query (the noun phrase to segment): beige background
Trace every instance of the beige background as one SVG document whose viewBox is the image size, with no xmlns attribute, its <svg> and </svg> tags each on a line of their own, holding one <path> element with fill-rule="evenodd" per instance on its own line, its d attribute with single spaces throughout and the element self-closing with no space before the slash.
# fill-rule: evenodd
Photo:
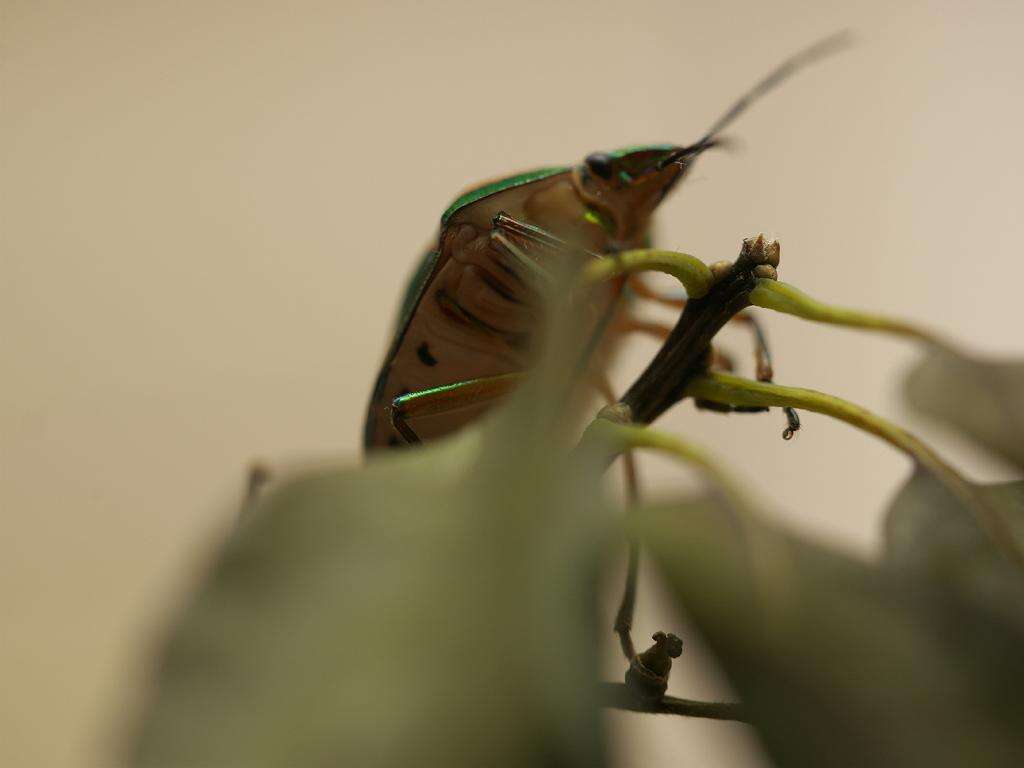
<svg viewBox="0 0 1024 768">
<path fill-rule="evenodd" d="M 1024 230 L 1020 214 L 1024 5 L 1014 3 L 602 2 L 113 2 L 2 2 L 2 380 L 3 494 L 0 526 L 0 765 L 39 767 L 108 765 L 120 718 L 141 690 L 148 649 L 230 519 L 249 459 L 357 454 L 364 405 L 405 275 L 450 198 L 468 182 L 532 166 L 576 161 L 591 150 L 637 142 L 693 140 L 742 89 L 786 55 L 837 28 L 852 27 L 861 38 L 857 48 L 801 74 L 734 126 L 744 150 L 703 159 L 691 181 L 662 209 L 662 243 L 713 260 L 734 257 L 740 238 L 762 230 L 782 240 L 784 278 L 823 298 L 922 318 L 983 350 L 1019 353 Z M 729 457 L 793 526 L 868 555 L 878 542 L 879 511 L 908 468 L 902 457 L 862 435 L 810 415 L 798 441 L 780 442 L 781 418 L 697 415 L 686 405 L 663 421 Z M 1002 469 L 904 414 L 894 376 L 914 357 L 907 345 L 770 318 L 780 381 L 835 391 L 909 423 L 982 478 L 1004 477 Z M 738 726 L 614 716 L 622 764 L 641 766 L 671 756 L 705 766 L 757 764 L 749 736 Z M 699 651 L 683 658 L 672 687 L 682 695 L 720 695 Z M 684 471 L 652 461 L 644 474 L 659 489 L 679 486 Z M 654 350 L 638 341 L 616 375 L 623 384 Z M 672 623 L 644 595 L 641 633 Z M 746 356 L 747 338 L 730 334 L 730 348 Z"/>
</svg>

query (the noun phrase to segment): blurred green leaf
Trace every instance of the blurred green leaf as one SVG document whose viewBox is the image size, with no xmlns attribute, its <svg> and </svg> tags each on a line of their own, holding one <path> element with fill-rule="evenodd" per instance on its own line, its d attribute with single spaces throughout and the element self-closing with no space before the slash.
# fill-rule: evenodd
<svg viewBox="0 0 1024 768">
<path fill-rule="evenodd" d="M 1018 466 L 1024 467 L 1024 361 L 1016 360 L 999 362 L 978 360 L 956 355 L 947 351 L 934 351 L 911 371 L 906 382 L 906 396 L 913 407 L 930 417 L 957 428 L 982 445 L 998 453 Z"/>
<path fill-rule="evenodd" d="M 601 765 L 596 713 L 588 693 L 597 679 L 591 618 L 592 551 L 593 515 L 582 528 L 568 524 L 581 510 L 580 499 L 553 490 L 550 476 L 526 467 L 465 460 L 476 450 L 475 440 L 463 440 L 372 463 L 365 469 L 325 472 L 296 479 L 274 494 L 226 546 L 215 568 L 172 636 L 160 670 L 157 695 L 139 743 L 138 764 L 148 766 L 442 766 Z"/>
<path fill-rule="evenodd" d="M 1024 571 L 1004 556 L 978 526 L 975 519 L 949 491 L 925 473 L 916 472 L 895 498 L 885 519 L 885 567 L 912 590 L 918 603 L 928 606 L 941 624 L 937 635 L 950 642 L 951 651 L 987 667 L 980 679 L 990 683 L 989 698 L 1005 708 L 1021 706 L 1019 688 L 1024 682 Z M 1024 481 L 989 485 L 975 485 L 975 491 L 1007 521 L 1009 530 L 1019 544 L 1024 542 Z"/>
<path fill-rule="evenodd" d="M 598 495 L 600 462 L 566 450 L 561 415 L 572 354 L 542 367 L 506 409 L 455 439 L 370 460 L 366 467 L 311 473 L 287 483 L 258 506 L 230 540 L 171 635 L 159 669 L 154 700 L 142 724 L 135 754 L 135 765 L 240 768 L 316 766 L 599 766 L 604 763 L 598 706 L 593 592 L 601 547 L 609 519 Z"/>
<path fill-rule="evenodd" d="M 993 569 L 1024 582 L 1024 575 L 1001 555 L 977 524 L 976 519 L 954 495 L 927 473 L 916 471 L 895 497 L 885 518 L 885 560 L 889 566 L 903 572 L 937 579 L 951 574 L 957 578 L 966 578 L 972 571 Z M 989 506 L 999 512 L 1008 525 L 1008 530 L 1018 545 L 1024 546 L 1024 480 L 989 485 L 972 484 L 972 489 Z"/>
<path fill-rule="evenodd" d="M 988 766 L 1024 764 L 1024 705 L 992 694 L 994 686 L 1019 687 L 1023 680 L 1002 675 L 999 659 L 972 658 L 946 631 L 949 624 L 932 603 L 922 603 L 900 579 L 835 551 L 797 539 L 756 517 L 708 499 L 692 503 L 646 509 L 638 513 L 639 532 L 679 601 L 704 636 L 743 701 L 771 757 L 781 766 Z"/>
</svg>

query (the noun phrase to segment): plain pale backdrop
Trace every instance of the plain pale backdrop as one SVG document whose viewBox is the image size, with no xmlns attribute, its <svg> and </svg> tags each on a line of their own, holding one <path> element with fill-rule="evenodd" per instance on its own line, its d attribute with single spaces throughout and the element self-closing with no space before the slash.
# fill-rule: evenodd
<svg viewBox="0 0 1024 768">
<path fill-rule="evenodd" d="M 230 522 L 246 466 L 255 457 L 357 456 L 364 407 L 406 275 L 453 194 L 476 180 L 535 166 L 575 162 L 589 151 L 640 142 L 693 140 L 745 88 L 785 56 L 827 33 L 851 27 L 859 45 L 797 76 L 733 126 L 742 149 L 705 156 L 688 183 L 661 209 L 660 244 L 713 260 L 734 258 L 741 238 L 762 231 L 781 239 L 783 278 L 822 298 L 921 319 L 982 351 L 1021 353 L 1022 219 L 1024 4 L 1017 2 L 585 2 L 134 2 L 1 2 L 2 177 L 2 509 L 0 519 L 0 765 L 38 768 L 109 765 L 123 722 L 142 693 L 150 649 Z M 880 511 L 909 468 L 905 459 L 868 437 L 811 415 L 797 441 L 780 441 L 781 417 L 697 414 L 686 404 L 661 422 L 727 456 L 791 526 L 869 557 L 879 541 Z M 770 317 L 779 381 L 838 393 L 909 424 L 980 478 L 1005 477 L 1006 470 L 908 415 L 899 400 L 898 376 L 915 356 L 907 344 Z M 741 725 L 611 715 L 620 764 L 759 765 L 753 739 Z M 673 692 L 687 696 L 727 696 L 694 640 L 673 675 Z M 651 585 L 641 597 L 640 635 L 680 625 L 651 599 Z M 670 463 L 643 465 L 652 494 L 692 479 Z M 654 351 L 652 343 L 636 342 L 615 373 L 623 385 Z M 724 342 L 745 362 L 749 340 L 730 331 Z M 608 675 L 621 673 L 610 646 Z"/>
</svg>

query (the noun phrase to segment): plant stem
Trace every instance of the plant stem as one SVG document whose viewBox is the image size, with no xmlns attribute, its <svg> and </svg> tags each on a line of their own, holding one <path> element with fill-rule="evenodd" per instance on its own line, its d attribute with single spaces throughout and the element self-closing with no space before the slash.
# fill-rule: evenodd
<svg viewBox="0 0 1024 768">
<path fill-rule="evenodd" d="M 633 449 L 650 449 L 673 456 L 696 467 L 709 477 L 728 500 L 740 508 L 749 508 L 740 486 L 721 465 L 702 449 L 694 444 L 676 436 L 644 426 L 622 422 L 608 415 L 614 409 L 606 409 L 586 428 L 580 444 L 599 440 L 603 447 L 617 455 Z"/>
<path fill-rule="evenodd" d="M 685 393 L 690 396 L 733 406 L 776 406 L 797 408 L 830 416 L 876 436 L 910 456 L 918 466 L 931 474 L 974 514 L 979 524 L 1005 556 L 1020 567 L 1024 567 L 1024 555 L 1017 546 L 1005 520 L 999 512 L 984 501 L 964 478 L 917 437 L 866 409 L 837 397 L 812 390 L 754 381 L 723 373 L 708 373 L 690 378 Z"/>
<path fill-rule="evenodd" d="M 583 274 L 584 283 L 594 284 L 625 275 L 643 271 L 652 271 L 667 274 L 679 280 L 685 288 L 689 297 L 698 298 L 706 294 L 713 281 L 711 270 L 702 261 L 691 255 L 679 252 L 650 249 L 637 249 L 625 251 L 588 263 Z"/>
<path fill-rule="evenodd" d="M 950 343 L 942 339 L 934 333 L 909 322 L 882 315 L 829 305 L 814 299 L 793 286 L 776 280 L 758 279 L 749 297 L 752 305 L 761 307 L 796 316 L 811 321 L 886 333 L 912 339 L 937 347 L 951 348 Z"/>
<path fill-rule="evenodd" d="M 755 284 L 749 266 L 740 259 L 732 273 L 713 284 L 705 297 L 689 299 L 683 312 L 669 336 L 656 355 L 623 396 L 621 402 L 629 406 L 635 423 L 649 424 L 686 396 L 685 389 L 689 378 L 706 370 L 710 345 L 717 332 L 736 314 L 749 306 L 749 293 Z"/>
<path fill-rule="evenodd" d="M 742 704 L 723 702 L 705 702 L 666 696 L 659 702 L 646 702 L 639 700 L 625 684 L 605 682 L 600 682 L 599 686 L 602 703 L 605 707 L 637 712 L 666 714 L 743 722 L 750 722 Z"/>
</svg>

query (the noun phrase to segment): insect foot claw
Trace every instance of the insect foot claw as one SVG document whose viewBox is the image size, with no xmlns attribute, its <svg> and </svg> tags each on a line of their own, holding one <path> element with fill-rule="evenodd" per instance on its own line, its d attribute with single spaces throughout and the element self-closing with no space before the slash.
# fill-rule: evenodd
<svg viewBox="0 0 1024 768">
<path fill-rule="evenodd" d="M 641 700 L 654 703 L 662 701 L 666 691 L 673 658 L 678 658 L 682 653 L 683 641 L 676 635 L 658 631 L 651 637 L 656 643 L 645 651 L 634 656 L 625 675 L 625 681 L 630 691 Z"/>
</svg>

